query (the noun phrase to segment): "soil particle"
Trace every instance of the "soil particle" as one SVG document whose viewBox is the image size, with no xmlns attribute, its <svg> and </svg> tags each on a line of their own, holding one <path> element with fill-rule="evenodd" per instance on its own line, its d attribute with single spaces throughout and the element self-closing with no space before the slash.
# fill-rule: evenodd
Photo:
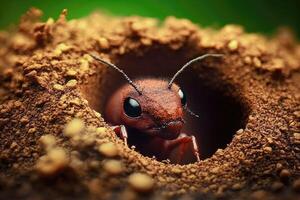
<svg viewBox="0 0 300 200">
<path fill-rule="evenodd" d="M 154 183 L 153 179 L 149 176 L 145 174 L 139 173 L 133 173 L 135 174 L 131 174 L 128 178 L 128 181 L 132 188 L 137 191 L 140 192 L 149 192 L 153 189 L 154 185 Z"/>
<path fill-rule="evenodd" d="M 49 135 L 43 135 L 39 140 L 39 141 L 43 147 L 47 150 L 49 150 L 55 146 L 56 144 L 56 139 L 53 135 L 47 134 Z"/>
<path fill-rule="evenodd" d="M 100 145 L 98 149 L 100 153 L 101 153 L 107 157 L 113 157 L 118 155 L 118 150 L 114 143 L 110 142 L 106 143 L 104 143 Z"/>
<path fill-rule="evenodd" d="M 76 118 L 74 119 L 67 124 L 66 125 L 64 130 L 64 134 L 69 137 L 75 136 L 79 134 L 84 130 L 85 126 L 84 122 L 80 119 L 76 119 Z"/>
<path fill-rule="evenodd" d="M 61 170 L 67 166 L 68 162 L 68 157 L 64 149 L 60 148 L 57 147 L 49 150 L 46 155 L 42 156 L 37 162 L 36 166 L 36 170 L 41 174 L 45 176 L 49 176 L 53 175 Z"/>
<path fill-rule="evenodd" d="M 298 179 L 294 181 L 293 184 L 293 189 L 298 192 L 300 193 L 300 179 Z"/>
<path fill-rule="evenodd" d="M 120 174 L 124 171 L 123 167 L 123 163 L 122 165 L 121 161 L 115 160 L 108 160 L 104 162 L 103 167 L 108 173 L 112 175 L 116 175 Z"/>
<path fill-rule="evenodd" d="M 290 171 L 287 169 L 282 169 L 280 173 L 280 178 L 285 179 L 289 178 L 291 175 Z"/>
<path fill-rule="evenodd" d="M 272 153 L 272 148 L 270 147 L 264 147 L 263 150 L 267 153 Z"/>
<path fill-rule="evenodd" d="M 53 85 L 53 89 L 61 91 L 64 90 L 64 86 L 60 84 L 57 84 L 57 83 Z"/>
<path fill-rule="evenodd" d="M 76 76 L 77 73 L 78 72 L 72 69 L 71 69 L 67 71 L 66 74 L 67 76 L 71 76 L 72 77 Z"/>
<path fill-rule="evenodd" d="M 274 182 L 271 187 L 271 189 L 275 192 L 280 190 L 283 189 L 284 185 L 283 183 L 279 182 Z"/>
<path fill-rule="evenodd" d="M 232 51 L 236 50 L 238 47 L 238 41 L 236 40 L 231 40 L 228 44 L 228 48 Z"/>
<path fill-rule="evenodd" d="M 66 86 L 70 88 L 74 88 L 77 84 L 77 80 L 73 79 L 71 80 L 69 80 L 66 84 Z"/>
</svg>

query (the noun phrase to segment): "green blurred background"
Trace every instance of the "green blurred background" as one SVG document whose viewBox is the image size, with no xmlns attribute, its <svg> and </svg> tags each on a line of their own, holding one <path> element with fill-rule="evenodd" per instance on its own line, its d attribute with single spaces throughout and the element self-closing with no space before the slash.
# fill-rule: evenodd
<svg viewBox="0 0 300 200">
<path fill-rule="evenodd" d="M 111 14 L 120 16 L 137 15 L 153 17 L 163 19 L 167 16 L 172 15 L 181 18 L 187 18 L 198 24 L 205 26 L 209 26 L 220 27 L 225 24 L 232 23 L 243 25 L 247 31 L 256 32 L 261 32 L 269 34 L 274 32 L 280 26 L 286 26 L 291 27 L 300 37 L 300 0 L 172 0 L 159 1 L 157 0 L 129 0 L 125 1 L 117 0 L 75 0 L 71 1 L 45 0 L 0 0 L 0 28 L 3 29 L 13 23 L 17 23 L 21 15 L 29 8 L 33 6 L 42 9 L 44 13 L 44 19 L 51 17 L 57 18 L 63 8 L 67 8 L 69 12 L 68 19 L 77 18 L 88 15 L 91 12 L 98 9 L 105 11 Z"/>
</svg>

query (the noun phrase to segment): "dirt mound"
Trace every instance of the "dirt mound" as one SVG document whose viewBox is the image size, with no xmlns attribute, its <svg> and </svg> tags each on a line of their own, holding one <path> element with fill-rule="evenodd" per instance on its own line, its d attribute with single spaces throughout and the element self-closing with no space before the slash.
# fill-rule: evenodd
<svg viewBox="0 0 300 200">
<path fill-rule="evenodd" d="M 245 33 L 241 27 L 230 25 L 218 30 L 200 28 L 187 20 L 169 17 L 160 26 L 155 19 L 136 17 L 116 18 L 95 13 L 86 18 L 66 21 L 66 10 L 62 13 L 57 21 L 50 18 L 45 22 L 40 22 L 41 11 L 32 9 L 22 17 L 18 30 L 0 33 L 0 141 L 0 196 L 5 199 L 12 198 L 42 199 L 71 198 L 135 199 L 144 198 L 157 199 L 185 195 L 181 198 L 213 198 L 217 197 L 232 198 L 296 198 L 300 189 L 300 132 L 299 82 L 300 56 L 300 46 L 288 31 L 283 31 L 272 38 L 267 38 L 261 35 Z M 202 162 L 183 165 L 176 165 L 144 156 L 131 148 L 126 147 L 105 122 L 102 116 L 104 104 L 109 95 L 123 83 L 118 73 L 94 61 L 87 53 L 95 53 L 119 66 L 131 77 L 154 76 L 171 77 L 183 63 L 194 57 L 207 53 L 221 53 L 225 55 L 223 59 L 208 59 L 195 65 L 181 75 L 178 82 L 190 96 L 193 109 L 204 114 L 204 120 L 192 124 L 190 128 L 206 134 L 198 136 L 203 157 Z"/>
</svg>

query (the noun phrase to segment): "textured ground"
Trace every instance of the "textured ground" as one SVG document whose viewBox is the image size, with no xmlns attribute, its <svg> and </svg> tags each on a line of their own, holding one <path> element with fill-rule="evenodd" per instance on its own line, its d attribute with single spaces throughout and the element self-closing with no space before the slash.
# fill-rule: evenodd
<svg viewBox="0 0 300 200">
<path fill-rule="evenodd" d="M 300 187 L 300 109 L 299 105 L 300 93 L 300 46 L 288 31 L 282 31 L 270 39 L 261 35 L 245 33 L 241 27 L 228 25 L 220 30 L 203 29 L 186 20 L 177 19 L 170 17 L 160 24 L 154 19 L 135 17 L 121 18 L 111 17 L 94 14 L 86 18 L 67 21 L 65 10 L 57 20 L 49 19 L 44 23 L 39 21 L 40 11 L 32 10 L 22 18 L 18 29 L 0 33 L 0 199 L 18 198 L 37 199 L 69 198 L 122 199 L 152 198 L 157 199 L 174 197 L 183 198 L 212 198 L 221 197 L 233 199 L 245 198 L 264 199 L 298 198 Z M 212 156 L 200 162 L 187 165 L 173 165 L 143 156 L 134 150 L 125 146 L 104 121 L 101 114 L 105 100 L 120 78 L 115 72 L 97 63 L 87 53 L 94 52 L 122 67 L 132 77 L 146 74 L 163 75 L 172 75 L 178 67 L 193 57 L 206 53 L 225 53 L 224 59 L 208 59 L 192 67 L 188 75 L 195 76 L 194 86 L 200 84 L 234 101 L 223 121 L 231 123 L 230 110 L 241 110 L 243 117 L 236 119 L 239 129 L 231 133 L 233 138 L 226 148 L 217 150 Z M 222 119 L 218 119 L 215 126 L 223 127 Z"/>
</svg>

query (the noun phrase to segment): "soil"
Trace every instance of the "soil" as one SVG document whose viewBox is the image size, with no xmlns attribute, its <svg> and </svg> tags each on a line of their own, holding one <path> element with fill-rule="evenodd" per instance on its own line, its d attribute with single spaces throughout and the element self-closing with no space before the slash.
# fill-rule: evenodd
<svg viewBox="0 0 300 200">
<path fill-rule="evenodd" d="M 50 18 L 45 22 L 41 22 L 42 11 L 31 9 L 22 17 L 18 28 L 0 32 L 0 199 L 166 199 L 170 198 L 187 199 L 213 199 L 217 198 L 234 199 L 298 199 L 300 188 L 300 86 L 300 46 L 290 31 L 282 30 L 270 38 L 259 34 L 247 33 L 240 26 L 228 25 L 219 30 L 199 27 L 187 20 L 170 17 L 161 23 L 154 19 L 138 17 L 113 17 L 95 13 L 85 18 L 73 20 L 66 20 L 66 9 L 56 21 Z M 183 165 L 177 165 L 144 156 L 132 147 L 128 148 L 115 134 L 105 121 L 102 115 L 105 102 L 109 95 L 123 83 L 123 78 L 116 72 L 96 62 L 88 54 L 94 53 L 121 67 L 131 78 L 150 76 L 169 78 L 177 71 L 179 67 L 190 59 L 206 53 L 221 53 L 225 55 L 222 59 L 208 59 L 196 64 L 181 75 L 178 82 L 190 96 L 191 107 L 204 117 L 198 122 L 191 119 L 188 128 L 195 133 L 200 132 L 197 136 L 203 156 L 202 161 Z"/>
</svg>

